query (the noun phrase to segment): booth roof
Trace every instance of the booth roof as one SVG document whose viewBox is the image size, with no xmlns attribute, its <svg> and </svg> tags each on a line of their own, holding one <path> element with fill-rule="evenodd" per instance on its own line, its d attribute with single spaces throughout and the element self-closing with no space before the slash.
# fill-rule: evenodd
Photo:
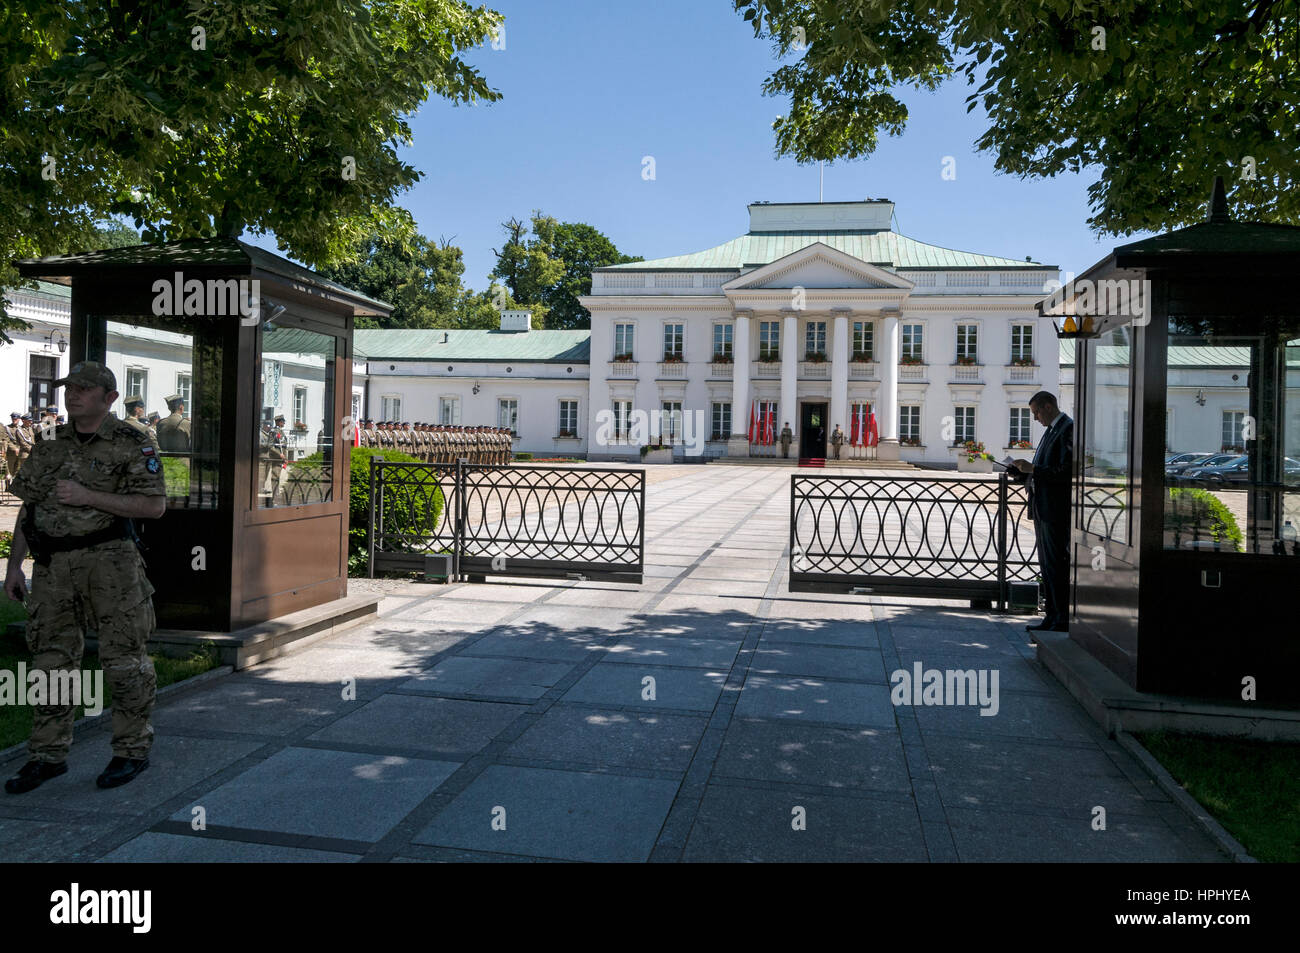
<svg viewBox="0 0 1300 953">
<path fill-rule="evenodd" d="M 392 311 L 392 306 L 325 278 L 310 269 L 281 256 L 235 239 L 216 238 L 189 240 L 166 244 L 145 244 L 98 250 L 76 254 L 17 261 L 21 275 L 37 277 L 63 285 L 69 284 L 73 275 L 107 269 L 148 268 L 152 269 L 190 266 L 228 267 L 235 273 L 257 270 L 333 292 L 352 300 L 356 305 L 354 313 L 370 315 L 386 315 Z"/>
<path fill-rule="evenodd" d="M 566 363 L 588 363 L 590 353 L 590 330 L 536 330 L 517 332 L 496 330 L 392 329 L 357 329 L 354 333 L 354 354 L 357 359 L 417 361 L 439 361 L 448 360 L 497 362 L 516 361 Z"/>
</svg>

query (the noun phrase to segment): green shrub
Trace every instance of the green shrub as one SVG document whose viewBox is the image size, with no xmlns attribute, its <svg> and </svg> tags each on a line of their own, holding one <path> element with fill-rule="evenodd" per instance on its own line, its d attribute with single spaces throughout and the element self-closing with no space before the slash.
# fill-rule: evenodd
<svg viewBox="0 0 1300 953">
<path fill-rule="evenodd" d="M 12 531 L 0 531 L 0 558 L 6 558 L 10 555 L 11 551 L 13 536 Z"/>
<path fill-rule="evenodd" d="M 1177 488 L 1169 490 L 1165 508 L 1165 526 L 1167 531 L 1173 531 L 1180 542 L 1182 537 L 1209 538 L 1237 552 L 1243 551 L 1243 534 L 1233 515 L 1223 503 L 1208 490 L 1196 488 Z"/>
<path fill-rule="evenodd" d="M 167 497 L 171 498 L 188 496 L 191 490 L 190 467 L 190 461 L 184 458 L 162 457 L 162 463 Z"/>
<path fill-rule="evenodd" d="M 349 506 L 349 536 L 348 567 L 349 575 L 362 576 L 367 572 L 370 460 L 375 457 L 385 461 L 419 463 L 417 459 L 399 451 L 381 448 L 353 447 L 351 452 Z M 443 490 L 435 482 L 423 486 L 401 487 L 390 486 L 385 489 L 383 502 L 386 526 L 392 531 L 431 536 L 436 530 L 445 505 Z M 287 478 L 292 479 L 294 470 L 319 471 L 323 464 L 322 454 L 316 453 L 298 460 L 291 466 Z"/>
<path fill-rule="evenodd" d="M 514 459 L 518 461 L 527 461 L 533 459 L 533 454 L 530 452 L 519 452 L 514 454 Z"/>
</svg>

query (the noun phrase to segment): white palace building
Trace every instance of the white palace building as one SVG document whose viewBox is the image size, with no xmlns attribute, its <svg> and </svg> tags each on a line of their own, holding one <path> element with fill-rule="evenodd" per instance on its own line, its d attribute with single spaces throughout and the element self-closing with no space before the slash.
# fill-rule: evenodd
<svg viewBox="0 0 1300 953">
<path fill-rule="evenodd" d="M 1063 408 L 1073 413 L 1073 356 L 1034 307 L 1059 275 L 1056 266 L 946 249 L 893 232 L 892 202 L 760 203 L 749 206 L 749 231 L 703 252 L 596 269 L 591 294 L 580 299 L 592 316 L 590 331 L 533 330 L 528 312 L 505 312 L 497 330 L 359 330 L 355 335 L 352 408 L 355 418 L 508 427 L 515 432 L 515 450 L 536 456 L 637 461 L 641 445 L 671 443 L 675 461 L 780 456 L 780 444 L 748 437 L 755 414 L 795 431 L 790 457 L 829 457 L 828 439 L 837 423 L 846 433 L 845 457 L 953 468 L 965 440 L 980 441 L 993 456 L 1026 454 L 1042 433 L 1027 409 L 1028 398 L 1040 388 L 1060 394 Z M 51 383 L 68 370 L 69 289 L 41 282 L 40 288 L 6 291 L 11 313 L 32 325 L 0 346 L 0 417 L 60 401 Z M 1245 358 L 1227 348 L 1211 368 L 1201 354 L 1170 379 L 1169 449 L 1211 451 L 1237 444 L 1245 402 Z M 110 321 L 107 357 L 123 393 L 143 396 L 147 410 L 167 413 L 162 399 L 173 392 L 189 398 L 191 341 Z M 326 384 L 319 355 L 266 352 L 263 366 L 264 420 L 285 413 L 294 458 L 316 449 Z M 879 445 L 849 446 L 853 424 L 869 408 L 875 416 Z"/>
</svg>

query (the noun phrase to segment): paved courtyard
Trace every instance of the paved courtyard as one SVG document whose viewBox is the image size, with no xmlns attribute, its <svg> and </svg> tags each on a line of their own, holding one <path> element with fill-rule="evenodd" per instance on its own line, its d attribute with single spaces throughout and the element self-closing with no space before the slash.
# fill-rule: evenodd
<svg viewBox="0 0 1300 953">
<path fill-rule="evenodd" d="M 129 786 L 102 792 L 92 782 L 110 756 L 106 722 L 77 738 L 67 774 L 22 797 L 0 797 L 0 860 L 333 861 L 544 860 L 611 861 L 1219 861 L 1224 857 L 1035 660 L 1020 617 L 1005 617 L 931 600 L 791 594 L 785 584 L 790 470 L 710 465 L 657 468 L 647 490 L 645 585 L 580 582 L 434 585 L 389 581 L 358 583 L 385 593 L 378 620 L 283 658 L 167 696 L 157 709 L 153 767 Z M 997 670 L 1000 689 L 996 716 L 982 716 L 978 706 L 894 706 L 888 674 L 920 661 L 926 669 Z M 1106 830 L 1093 830 L 1094 808 L 1106 809 Z M 22 755 L 0 767 L 9 775 Z"/>
</svg>

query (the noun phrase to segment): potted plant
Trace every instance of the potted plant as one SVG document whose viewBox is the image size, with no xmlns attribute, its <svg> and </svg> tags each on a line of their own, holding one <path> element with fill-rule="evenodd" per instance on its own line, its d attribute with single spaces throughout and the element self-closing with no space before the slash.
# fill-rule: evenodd
<svg viewBox="0 0 1300 953">
<path fill-rule="evenodd" d="M 899 365 L 921 365 L 923 362 L 921 357 L 913 355 L 902 355 L 899 360 Z"/>
<path fill-rule="evenodd" d="M 725 353 L 715 353 L 712 358 L 712 363 L 723 364 L 729 364 L 733 363 L 733 358 L 731 354 Z"/>
<path fill-rule="evenodd" d="M 969 356 L 958 356 L 955 362 L 957 365 L 966 366 L 970 366 L 976 364 L 976 358 Z"/>
<path fill-rule="evenodd" d="M 827 360 L 827 356 L 825 352 L 819 351 L 812 351 L 806 353 L 804 360 L 809 363 L 825 363 Z"/>
<path fill-rule="evenodd" d="M 662 363 L 684 363 L 684 358 L 682 354 L 678 352 L 668 352 L 663 355 Z"/>
<path fill-rule="evenodd" d="M 957 458 L 958 470 L 964 472 L 992 472 L 993 457 L 985 451 L 984 443 L 977 441 L 966 441 L 957 445 Z"/>
<path fill-rule="evenodd" d="M 899 440 L 900 446 L 915 447 L 920 447 L 921 445 L 919 438 L 915 437 L 901 437 Z"/>
<path fill-rule="evenodd" d="M 1035 366 L 1032 357 L 1025 357 L 1013 357 L 1010 362 L 1011 366 L 1024 367 L 1030 367 Z"/>
<path fill-rule="evenodd" d="M 295 421 L 293 427 L 294 431 L 306 431 L 307 429 L 305 422 L 301 421 Z"/>
<path fill-rule="evenodd" d="M 623 352 L 614 354 L 613 361 L 623 363 L 628 362 L 632 362 L 633 356 L 631 352 Z"/>
<path fill-rule="evenodd" d="M 578 437 L 574 430 L 562 429 L 557 433 L 557 438 L 562 439 L 566 438 L 575 439 Z"/>
<path fill-rule="evenodd" d="M 769 350 L 759 352 L 758 361 L 761 363 L 778 363 L 781 359 L 779 354 L 777 351 Z"/>
<path fill-rule="evenodd" d="M 672 464 L 672 447 L 661 443 L 644 445 L 640 449 L 640 455 L 643 463 L 650 464 Z"/>
<path fill-rule="evenodd" d="M 854 351 L 849 361 L 856 363 L 869 363 L 874 361 L 874 355 L 870 352 L 858 351 Z"/>
</svg>

